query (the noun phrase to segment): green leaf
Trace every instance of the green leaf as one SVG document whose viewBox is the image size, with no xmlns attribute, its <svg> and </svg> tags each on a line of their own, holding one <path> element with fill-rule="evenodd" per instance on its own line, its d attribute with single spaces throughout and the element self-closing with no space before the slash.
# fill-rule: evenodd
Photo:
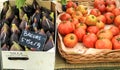
<svg viewBox="0 0 120 70">
<path fill-rule="evenodd" d="M 16 4 L 17 8 L 21 8 L 24 4 L 26 0 L 16 0 Z"/>
</svg>

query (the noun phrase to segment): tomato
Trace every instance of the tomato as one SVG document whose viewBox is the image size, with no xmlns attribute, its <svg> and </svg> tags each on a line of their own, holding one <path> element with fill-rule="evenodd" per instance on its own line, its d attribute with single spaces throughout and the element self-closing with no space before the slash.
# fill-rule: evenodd
<svg viewBox="0 0 120 70">
<path fill-rule="evenodd" d="M 107 5 L 106 10 L 107 12 L 111 12 L 117 7 L 115 5 L 111 4 L 109 5 Z"/>
<path fill-rule="evenodd" d="M 85 21 L 86 25 L 90 26 L 91 25 L 96 25 L 97 19 L 97 17 L 93 15 L 89 15 L 87 16 Z"/>
<path fill-rule="evenodd" d="M 71 33 L 66 35 L 65 36 L 63 39 L 64 44 L 67 48 L 71 48 L 75 47 L 75 46 L 78 42 L 77 36 L 75 34 Z"/>
<path fill-rule="evenodd" d="M 117 26 L 120 26 L 120 15 L 119 15 L 117 16 L 116 16 L 114 20 L 114 24 Z"/>
<path fill-rule="evenodd" d="M 117 35 L 113 37 L 112 40 L 113 45 L 113 49 L 120 49 L 120 35 Z"/>
<path fill-rule="evenodd" d="M 85 23 L 86 17 L 84 16 L 79 18 L 79 22 L 84 23 Z"/>
<path fill-rule="evenodd" d="M 68 8 L 66 11 L 66 13 L 70 14 L 71 16 L 73 12 L 74 14 L 75 10 L 75 9 L 71 7 L 72 8 Z"/>
<path fill-rule="evenodd" d="M 100 4 L 104 4 L 105 6 L 105 1 L 103 0 L 94 0 L 94 7 L 97 7 L 99 3 Z"/>
<path fill-rule="evenodd" d="M 114 26 L 110 27 L 110 29 L 111 33 L 112 32 L 114 36 L 119 34 L 119 32 L 120 32 L 118 27 Z"/>
<path fill-rule="evenodd" d="M 91 10 L 90 13 L 91 14 L 95 16 L 100 16 L 101 14 L 101 12 L 96 8 L 95 8 Z"/>
<path fill-rule="evenodd" d="M 75 29 L 74 33 L 77 37 L 79 42 L 80 41 L 81 42 L 83 38 L 83 37 L 86 33 L 86 31 L 85 30 L 81 28 L 76 28 L 78 29 Z"/>
<path fill-rule="evenodd" d="M 100 12 L 103 13 L 106 11 L 106 8 L 104 4 L 97 4 L 99 5 L 95 8 L 99 9 Z"/>
<path fill-rule="evenodd" d="M 69 14 L 65 13 L 64 13 L 60 15 L 60 20 L 63 21 L 71 19 L 71 16 Z"/>
<path fill-rule="evenodd" d="M 99 30 L 97 34 L 98 38 L 103 38 L 112 39 L 113 35 L 111 31 L 109 30 L 101 29 L 100 32 Z"/>
<path fill-rule="evenodd" d="M 96 18 L 104 23 L 106 23 L 106 17 L 103 15 L 101 15 Z"/>
<path fill-rule="evenodd" d="M 83 15 L 86 15 L 88 12 L 87 8 L 88 9 L 86 6 L 82 5 L 78 5 L 76 9 L 78 11 L 82 12 Z"/>
<path fill-rule="evenodd" d="M 106 17 L 106 24 L 112 24 L 114 22 L 114 18 L 115 18 L 114 14 L 110 12 L 107 12 L 107 14 L 106 12 L 104 16 Z"/>
<path fill-rule="evenodd" d="M 120 15 L 120 9 L 118 8 L 116 8 L 111 12 L 116 16 Z"/>
<path fill-rule="evenodd" d="M 94 48 L 95 46 L 95 42 L 97 41 L 97 37 L 94 33 L 90 33 L 86 35 L 84 35 L 83 40 L 83 45 L 85 45 L 85 47 L 90 48 Z"/>
<path fill-rule="evenodd" d="M 75 25 L 76 30 L 77 28 L 81 28 L 85 30 L 87 29 L 87 25 L 83 23 L 79 23 Z"/>
<path fill-rule="evenodd" d="M 87 32 L 96 34 L 99 30 L 100 29 L 96 26 L 90 26 L 87 28 Z"/>
<path fill-rule="evenodd" d="M 116 5 L 116 1 L 115 3 L 116 0 L 106 0 L 106 5 L 108 5 L 112 4 Z"/>
<path fill-rule="evenodd" d="M 73 1 L 69 1 L 66 6 L 67 8 L 67 9 L 72 7 L 75 8 L 77 7 L 76 3 L 72 2 Z"/>
<path fill-rule="evenodd" d="M 72 13 L 72 17 L 78 19 L 82 17 L 83 16 L 81 12 L 79 11 L 75 11 L 77 12 Z"/>
<path fill-rule="evenodd" d="M 96 25 L 99 29 L 103 29 L 105 26 L 105 25 L 102 21 L 98 20 L 96 24 Z"/>
<path fill-rule="evenodd" d="M 61 35 L 65 35 L 70 33 L 74 31 L 75 29 L 74 23 L 73 25 L 70 21 L 62 21 L 58 26 L 58 30 Z"/>
<path fill-rule="evenodd" d="M 96 49 L 111 49 L 112 51 L 112 42 L 108 39 L 100 39 L 96 41 L 95 46 Z"/>
<path fill-rule="evenodd" d="M 79 23 L 78 19 L 74 18 L 69 21 L 75 25 Z"/>
</svg>

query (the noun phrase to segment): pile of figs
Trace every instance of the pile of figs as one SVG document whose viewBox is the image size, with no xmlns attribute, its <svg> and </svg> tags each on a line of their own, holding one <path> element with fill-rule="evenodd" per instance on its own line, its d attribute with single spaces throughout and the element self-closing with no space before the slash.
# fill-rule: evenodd
<svg viewBox="0 0 120 70">
<path fill-rule="evenodd" d="M 34 0 L 35 1 L 31 4 L 33 5 L 25 5 L 19 8 L 19 9 L 15 6 L 10 6 L 10 2 L 9 1 L 5 1 L 3 4 L 3 6 L 0 16 L 1 14 L 0 19 L 0 35 L 1 49 L 5 51 L 39 51 L 39 49 L 33 48 L 31 48 L 27 46 L 23 46 L 19 44 L 19 39 L 22 32 L 22 30 L 26 30 L 33 31 L 36 33 L 46 35 L 47 37 L 47 39 L 44 46 L 43 51 L 47 51 L 52 48 L 54 47 L 54 41 L 55 37 L 54 39 L 55 32 L 54 34 L 55 30 L 54 17 L 54 12 L 53 12 L 50 10 L 44 7 L 38 5 L 38 3 Z"/>
</svg>

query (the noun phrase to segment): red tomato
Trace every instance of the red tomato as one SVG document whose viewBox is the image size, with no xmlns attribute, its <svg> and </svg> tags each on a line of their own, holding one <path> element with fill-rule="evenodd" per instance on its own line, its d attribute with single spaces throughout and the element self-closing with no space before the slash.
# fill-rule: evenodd
<svg viewBox="0 0 120 70">
<path fill-rule="evenodd" d="M 106 0 L 106 5 L 108 5 L 112 4 L 116 5 L 116 1 L 115 3 L 116 0 Z"/>
<path fill-rule="evenodd" d="M 117 26 L 120 26 L 120 15 L 119 15 L 117 16 L 116 16 L 114 20 L 114 24 Z"/>
<path fill-rule="evenodd" d="M 72 6 L 70 9 L 69 7 L 66 11 L 66 13 L 70 14 L 71 16 L 73 12 L 74 14 L 75 10 Z"/>
<path fill-rule="evenodd" d="M 78 42 L 77 36 L 75 34 L 71 33 L 66 35 L 65 36 L 63 39 L 64 45 L 68 48 L 73 48 Z"/>
<path fill-rule="evenodd" d="M 104 23 L 106 23 L 106 19 L 104 15 L 101 15 L 96 18 Z"/>
<path fill-rule="evenodd" d="M 95 8 L 99 9 L 100 12 L 103 13 L 106 11 L 106 8 L 104 4 L 97 4 L 99 5 Z"/>
<path fill-rule="evenodd" d="M 101 21 L 98 20 L 97 24 L 96 22 L 96 26 L 100 29 L 103 29 L 105 26 L 105 24 Z"/>
<path fill-rule="evenodd" d="M 84 23 L 85 23 L 86 17 L 84 16 L 79 18 L 79 22 Z"/>
<path fill-rule="evenodd" d="M 72 17 L 78 19 L 82 17 L 84 15 L 79 11 L 74 11 L 76 12 L 72 13 Z"/>
<path fill-rule="evenodd" d="M 116 35 L 118 36 L 114 36 L 112 39 L 113 47 L 113 49 L 120 49 L 120 35 Z"/>
<path fill-rule="evenodd" d="M 77 28 L 81 28 L 85 30 L 87 29 L 87 25 L 83 23 L 79 23 L 75 25 L 76 30 Z"/>
<path fill-rule="evenodd" d="M 83 40 L 83 44 L 88 48 L 94 48 L 95 47 L 95 43 L 97 40 L 97 36 L 93 33 L 89 33 L 91 34 L 84 35 Z"/>
<path fill-rule="evenodd" d="M 106 24 L 112 24 L 114 22 L 114 18 L 115 18 L 114 14 L 110 12 L 107 12 L 107 14 L 106 12 L 104 16 L 106 17 Z"/>
<path fill-rule="evenodd" d="M 70 7 L 76 8 L 77 7 L 76 3 L 75 3 L 71 1 L 69 1 L 66 6 L 68 8 L 72 8 Z"/>
<path fill-rule="evenodd" d="M 112 32 L 114 36 L 119 34 L 119 32 L 120 32 L 118 27 L 114 26 L 110 27 L 110 29 L 111 33 Z"/>
<path fill-rule="evenodd" d="M 62 21 L 58 26 L 58 30 L 61 35 L 65 35 L 70 33 L 74 31 L 75 29 L 74 24 L 73 24 L 69 21 Z"/>
<path fill-rule="evenodd" d="M 111 49 L 112 51 L 112 42 L 108 39 L 100 39 L 96 41 L 95 46 L 96 49 Z"/>
<path fill-rule="evenodd" d="M 60 15 L 60 20 L 63 21 L 71 19 L 71 16 L 69 14 L 65 13 L 64 13 Z"/>
<path fill-rule="evenodd" d="M 94 0 L 94 7 L 97 7 L 99 3 L 100 4 L 104 4 L 105 6 L 105 1 L 103 0 Z"/>
<path fill-rule="evenodd" d="M 89 33 L 93 33 L 96 34 L 99 30 L 100 29 L 96 26 L 89 26 L 87 29 L 87 30 Z"/>
<path fill-rule="evenodd" d="M 120 15 L 120 9 L 116 8 L 111 12 L 116 16 Z"/>
<path fill-rule="evenodd" d="M 74 18 L 69 21 L 75 25 L 79 23 L 78 19 Z"/>
<path fill-rule="evenodd" d="M 81 28 L 76 28 L 78 29 L 75 29 L 74 33 L 77 37 L 79 42 L 80 41 L 81 42 L 83 38 L 83 37 L 86 33 L 86 31 L 85 30 Z"/>
<path fill-rule="evenodd" d="M 95 8 L 91 10 L 90 13 L 91 14 L 95 16 L 100 16 L 101 14 L 101 12 L 96 8 Z"/>
<path fill-rule="evenodd" d="M 107 12 L 111 12 L 117 7 L 115 5 L 111 4 L 109 5 L 107 5 L 106 10 Z"/>
<path fill-rule="evenodd" d="M 98 38 L 103 38 L 112 39 L 113 35 L 111 31 L 109 30 L 101 29 L 97 34 Z"/>
</svg>

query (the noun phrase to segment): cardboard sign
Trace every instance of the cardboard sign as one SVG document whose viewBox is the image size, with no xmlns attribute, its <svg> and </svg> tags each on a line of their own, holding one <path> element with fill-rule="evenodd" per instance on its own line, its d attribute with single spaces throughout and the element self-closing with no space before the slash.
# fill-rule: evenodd
<svg viewBox="0 0 120 70">
<path fill-rule="evenodd" d="M 45 35 L 42 35 L 31 31 L 23 30 L 19 40 L 19 42 L 21 45 L 29 47 L 38 49 L 39 50 L 43 50 L 44 45 L 47 38 Z"/>
</svg>

